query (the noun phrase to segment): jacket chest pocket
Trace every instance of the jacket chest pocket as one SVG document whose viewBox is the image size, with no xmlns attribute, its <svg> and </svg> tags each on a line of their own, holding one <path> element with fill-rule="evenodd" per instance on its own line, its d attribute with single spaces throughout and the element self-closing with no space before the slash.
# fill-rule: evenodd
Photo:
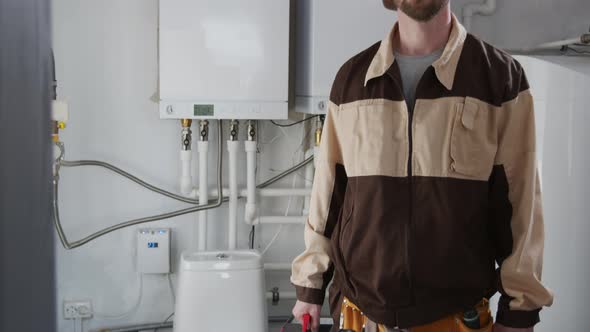
<svg viewBox="0 0 590 332">
<path fill-rule="evenodd" d="M 394 102 L 386 101 L 385 102 L 360 105 L 350 110 L 354 115 L 351 146 L 345 148 L 351 149 L 351 162 L 354 166 L 352 175 L 384 175 L 395 176 L 405 173 L 405 160 L 407 160 L 408 147 L 407 126 L 407 113 Z"/>
<path fill-rule="evenodd" d="M 455 104 L 454 115 L 454 119 L 452 127 L 450 149 L 451 164 L 450 166 L 451 172 L 470 178 L 481 180 L 487 180 L 491 172 L 493 166 L 497 145 L 497 140 L 495 132 L 495 126 L 492 120 L 488 113 L 488 109 L 480 106 L 469 98 L 466 98 L 465 102 Z"/>
</svg>

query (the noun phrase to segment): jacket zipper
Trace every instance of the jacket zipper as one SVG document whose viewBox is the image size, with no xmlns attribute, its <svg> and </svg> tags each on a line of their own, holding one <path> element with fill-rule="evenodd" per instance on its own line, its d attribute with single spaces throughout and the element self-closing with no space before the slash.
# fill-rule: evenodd
<svg viewBox="0 0 590 332">
<path fill-rule="evenodd" d="M 410 108 L 408 104 L 408 127 L 409 149 L 407 167 L 407 171 L 409 186 L 409 208 L 408 223 L 406 229 L 406 261 L 408 273 L 410 296 L 411 304 L 414 304 L 413 281 L 412 272 L 410 258 L 410 240 L 412 223 L 413 213 L 413 172 L 412 167 L 413 145 L 413 116 L 415 112 L 415 104 L 414 106 L 414 110 L 410 112 Z"/>
</svg>

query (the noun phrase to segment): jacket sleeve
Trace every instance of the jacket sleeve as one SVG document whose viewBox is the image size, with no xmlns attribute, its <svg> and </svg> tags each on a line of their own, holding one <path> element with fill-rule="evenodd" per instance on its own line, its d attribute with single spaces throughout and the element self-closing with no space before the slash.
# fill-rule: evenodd
<svg viewBox="0 0 590 332">
<path fill-rule="evenodd" d="M 553 293 L 541 283 L 544 243 L 544 230 L 540 182 L 536 157 L 535 125 L 533 99 L 524 72 L 517 62 L 509 83 L 513 98 L 503 104 L 497 116 L 498 140 L 498 148 L 490 184 L 490 208 L 496 245 L 496 260 L 499 266 L 497 282 L 501 295 L 496 318 L 497 322 L 505 326 L 517 328 L 533 327 L 539 320 L 539 312 L 543 306 L 551 306 L 553 299 Z"/>
<path fill-rule="evenodd" d="M 330 101 L 325 120 L 318 154 L 315 161 L 315 173 L 312 188 L 310 208 L 304 231 L 305 251 L 293 261 L 291 281 L 296 289 L 297 299 L 304 302 L 315 304 L 323 304 L 326 289 L 332 277 L 333 269 L 330 257 L 330 237 L 339 215 L 343 200 L 347 179 L 342 162 L 341 150 L 337 132 L 338 106 Z"/>
</svg>

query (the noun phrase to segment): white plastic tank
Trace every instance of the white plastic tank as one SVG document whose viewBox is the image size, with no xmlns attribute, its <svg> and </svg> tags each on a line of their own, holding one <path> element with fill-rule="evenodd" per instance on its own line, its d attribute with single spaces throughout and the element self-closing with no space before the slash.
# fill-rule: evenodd
<svg viewBox="0 0 590 332">
<path fill-rule="evenodd" d="M 232 251 L 230 252 L 193 252 L 183 253 L 181 257 L 178 288 L 176 300 L 174 324 L 174 332 L 264 332 L 268 331 L 264 274 L 261 256 L 255 251 Z"/>
</svg>

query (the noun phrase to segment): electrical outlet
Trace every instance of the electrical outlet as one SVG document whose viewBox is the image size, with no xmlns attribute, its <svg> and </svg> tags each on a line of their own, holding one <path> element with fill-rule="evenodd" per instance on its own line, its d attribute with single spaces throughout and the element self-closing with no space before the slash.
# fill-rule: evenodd
<svg viewBox="0 0 590 332">
<path fill-rule="evenodd" d="M 64 301 L 63 306 L 64 319 L 77 319 L 92 318 L 92 306 L 90 301 Z"/>
</svg>

